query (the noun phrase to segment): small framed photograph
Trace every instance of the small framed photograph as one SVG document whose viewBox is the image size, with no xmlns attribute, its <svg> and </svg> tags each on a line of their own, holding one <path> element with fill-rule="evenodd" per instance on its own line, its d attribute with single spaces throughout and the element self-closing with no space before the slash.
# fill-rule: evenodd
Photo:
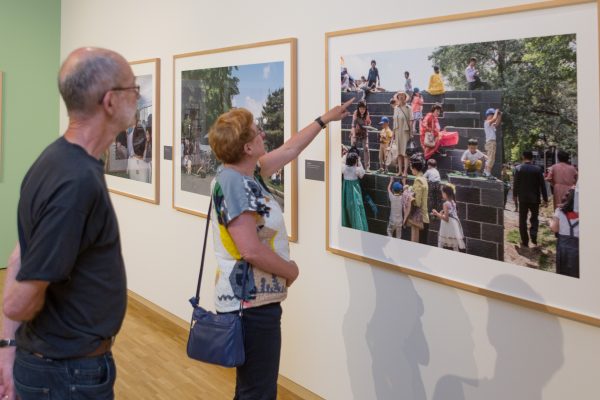
<svg viewBox="0 0 600 400">
<path fill-rule="evenodd" d="M 104 157 L 106 181 L 110 192 L 159 205 L 160 157 L 160 59 L 149 59 L 139 61 L 129 62 L 136 78 L 136 83 L 139 87 L 140 95 L 138 100 L 135 125 L 118 134 L 114 141 L 110 146 Z"/>
<path fill-rule="evenodd" d="M 210 197 L 210 186 L 219 164 L 208 143 L 208 131 L 219 115 L 235 107 L 247 108 L 253 115 L 256 122 L 266 134 L 265 144 L 268 151 L 278 147 L 296 132 L 296 39 L 292 38 L 176 55 L 173 60 L 174 82 L 173 202 L 173 207 L 180 211 L 205 217 Z M 297 236 L 296 173 L 296 160 L 268 178 L 266 184 L 282 207 L 290 240 L 295 241 Z"/>
</svg>

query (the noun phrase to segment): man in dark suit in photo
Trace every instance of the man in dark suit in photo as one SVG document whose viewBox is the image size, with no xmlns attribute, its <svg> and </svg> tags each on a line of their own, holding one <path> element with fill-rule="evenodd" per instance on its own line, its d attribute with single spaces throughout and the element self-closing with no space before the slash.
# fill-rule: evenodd
<svg viewBox="0 0 600 400">
<path fill-rule="evenodd" d="M 530 240 L 536 247 L 539 222 L 538 218 L 540 205 L 540 195 L 543 199 L 545 205 L 548 201 L 548 197 L 542 168 L 532 164 L 533 156 L 531 151 L 527 150 L 522 153 L 523 163 L 515 169 L 513 195 L 515 201 L 515 205 L 519 211 L 519 228 L 522 246 L 527 248 Z M 527 227 L 527 217 L 530 212 L 530 228 L 528 234 Z"/>
</svg>

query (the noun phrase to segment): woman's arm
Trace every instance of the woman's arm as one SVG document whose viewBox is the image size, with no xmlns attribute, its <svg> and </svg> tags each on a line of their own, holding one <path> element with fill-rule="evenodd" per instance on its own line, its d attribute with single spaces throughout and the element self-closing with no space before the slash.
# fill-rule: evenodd
<svg viewBox="0 0 600 400">
<path fill-rule="evenodd" d="M 259 161 L 261 168 L 261 176 L 267 177 L 284 166 L 291 161 L 297 158 L 300 153 L 307 147 L 322 129 L 320 125 L 315 120 L 299 132 L 286 141 L 283 145 L 261 157 Z M 333 108 L 320 117 L 325 124 L 330 122 L 340 120 L 349 114 L 346 110 L 354 100 L 353 98 L 342 104 Z"/>
<path fill-rule="evenodd" d="M 268 246 L 259 240 L 256 230 L 256 214 L 252 212 L 244 212 L 229 223 L 227 229 L 241 257 L 246 261 L 263 271 L 277 275 L 289 281 L 295 280 L 299 273 L 297 265 L 292 261 L 288 261 L 282 258 Z"/>
</svg>

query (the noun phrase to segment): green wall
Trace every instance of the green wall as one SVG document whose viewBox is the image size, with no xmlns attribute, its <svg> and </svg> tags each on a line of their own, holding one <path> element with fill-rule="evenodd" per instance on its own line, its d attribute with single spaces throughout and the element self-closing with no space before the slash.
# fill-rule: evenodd
<svg viewBox="0 0 600 400">
<path fill-rule="evenodd" d="M 57 89 L 56 78 L 60 60 L 60 0 L 0 0 L 0 70 L 4 75 L 2 103 L 2 149 L 0 155 L 0 267 L 5 266 L 8 257 L 17 239 L 16 214 L 20 183 L 28 168 L 45 146 L 59 136 L 59 94 Z"/>
</svg>

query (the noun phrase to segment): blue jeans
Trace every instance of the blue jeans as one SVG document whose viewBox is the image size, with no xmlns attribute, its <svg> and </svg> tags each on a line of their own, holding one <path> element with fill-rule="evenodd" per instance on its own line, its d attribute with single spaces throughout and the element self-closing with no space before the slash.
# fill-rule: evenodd
<svg viewBox="0 0 600 400">
<path fill-rule="evenodd" d="M 59 360 L 42 358 L 23 350 L 17 349 L 14 367 L 14 382 L 16 391 L 21 400 L 40 400 L 44 399 L 59 400 L 114 400 L 113 388 L 116 377 L 116 368 L 111 352 L 95 357 Z"/>
<path fill-rule="evenodd" d="M 281 320 L 282 310 L 279 302 L 253 308 L 244 309 L 243 320 L 245 353 L 246 359 L 245 364 L 237 368 L 236 381 L 236 387 L 234 400 L 275 400 L 277 396 L 277 383 L 279 367 L 281 344 Z"/>
</svg>

